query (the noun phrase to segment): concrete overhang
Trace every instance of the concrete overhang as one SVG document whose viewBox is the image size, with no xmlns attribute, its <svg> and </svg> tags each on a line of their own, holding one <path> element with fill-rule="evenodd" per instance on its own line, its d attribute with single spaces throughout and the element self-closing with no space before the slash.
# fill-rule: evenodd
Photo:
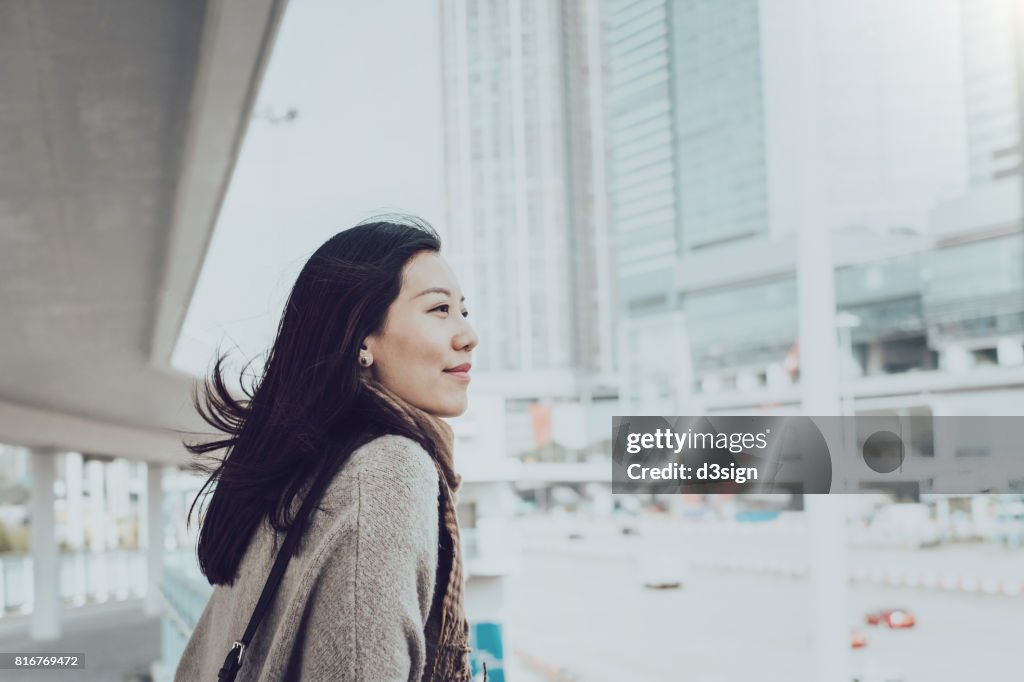
<svg viewBox="0 0 1024 682">
<path fill-rule="evenodd" d="M 224 0 L 149 3 L 109 0 L 99 3 L 25 1 L 0 4 L 0 317 L 0 441 L 171 462 L 186 460 L 177 431 L 207 431 L 189 403 L 192 378 L 173 370 L 168 362 L 188 306 L 283 12 L 285 0 Z"/>
</svg>

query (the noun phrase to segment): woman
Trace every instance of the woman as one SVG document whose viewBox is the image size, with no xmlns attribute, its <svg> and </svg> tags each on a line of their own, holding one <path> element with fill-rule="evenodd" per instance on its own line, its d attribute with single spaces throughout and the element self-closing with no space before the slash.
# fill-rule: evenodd
<svg viewBox="0 0 1024 682">
<path fill-rule="evenodd" d="M 303 268 L 290 295 L 261 379 L 244 390 L 249 400 L 237 401 L 226 388 L 219 359 L 196 407 L 207 422 L 227 434 L 222 440 L 186 446 L 197 456 L 226 447 L 226 457 L 198 467 L 210 475 L 199 496 L 216 482 L 200 526 L 198 557 L 202 571 L 215 588 L 184 651 L 175 680 L 216 680 L 221 666 L 238 665 L 237 680 L 470 680 L 468 627 L 462 605 L 462 575 L 453 494 L 461 482 L 452 465 L 452 430 L 442 419 L 465 412 L 472 350 L 478 343 L 455 276 L 441 256 L 439 235 L 424 222 L 409 218 L 364 223 L 335 235 L 318 249 Z M 248 646 L 232 646 L 241 639 L 289 529 L 297 535 L 280 584 Z"/>
</svg>

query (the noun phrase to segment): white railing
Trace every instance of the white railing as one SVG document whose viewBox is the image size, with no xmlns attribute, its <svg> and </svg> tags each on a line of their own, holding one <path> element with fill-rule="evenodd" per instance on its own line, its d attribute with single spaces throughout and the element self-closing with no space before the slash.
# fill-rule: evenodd
<svg viewBox="0 0 1024 682">
<path fill-rule="evenodd" d="M 159 673 L 153 676 L 156 682 L 164 682 L 171 678 L 189 638 L 208 601 L 213 589 L 202 575 L 196 562 L 194 548 L 165 554 L 163 572 L 160 589 L 163 612 L 161 632 L 162 654 Z"/>
<path fill-rule="evenodd" d="M 145 597 L 147 588 L 146 549 L 69 552 L 60 554 L 58 571 L 60 597 L 64 606 L 71 607 Z M 2 553 L 0 557 L 0 617 L 32 613 L 34 594 L 33 561 L 31 555 L 26 553 Z"/>
<path fill-rule="evenodd" d="M 165 555 L 161 588 L 165 607 L 174 612 L 172 619 L 178 625 L 184 625 L 188 630 L 187 637 L 198 621 L 213 589 L 202 575 L 195 560 L 193 551 L 187 554 L 179 553 Z"/>
</svg>

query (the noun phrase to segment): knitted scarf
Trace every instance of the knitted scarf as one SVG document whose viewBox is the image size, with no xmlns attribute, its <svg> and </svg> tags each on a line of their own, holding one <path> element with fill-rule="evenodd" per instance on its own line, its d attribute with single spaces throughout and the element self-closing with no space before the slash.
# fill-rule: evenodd
<svg viewBox="0 0 1024 682">
<path fill-rule="evenodd" d="M 471 649 L 469 642 L 469 628 L 465 613 L 463 599 L 463 577 L 455 494 L 461 484 L 461 476 L 455 472 L 453 457 L 454 434 L 449 424 L 404 400 L 375 380 L 364 375 L 363 385 L 379 407 L 425 437 L 431 446 L 425 448 L 431 456 L 439 474 L 439 531 L 447 535 L 448 542 L 440 542 L 440 547 L 447 550 L 446 556 L 439 557 L 437 580 L 438 589 L 444 588 L 439 636 L 433 661 L 427 661 L 429 675 L 422 678 L 434 682 L 473 682 L 468 656 Z M 488 677 L 484 668 L 484 681 Z"/>
</svg>

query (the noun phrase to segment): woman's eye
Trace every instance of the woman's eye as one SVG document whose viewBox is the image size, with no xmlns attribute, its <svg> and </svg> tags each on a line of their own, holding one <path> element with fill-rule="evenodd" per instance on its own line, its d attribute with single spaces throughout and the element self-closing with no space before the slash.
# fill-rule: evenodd
<svg viewBox="0 0 1024 682">
<path fill-rule="evenodd" d="M 431 312 L 441 310 L 446 313 L 448 313 L 450 309 L 450 304 L 444 304 L 439 306 L 431 310 L 433 311 Z M 465 311 L 462 313 L 463 317 L 468 317 L 469 314 L 468 311 Z"/>
</svg>

